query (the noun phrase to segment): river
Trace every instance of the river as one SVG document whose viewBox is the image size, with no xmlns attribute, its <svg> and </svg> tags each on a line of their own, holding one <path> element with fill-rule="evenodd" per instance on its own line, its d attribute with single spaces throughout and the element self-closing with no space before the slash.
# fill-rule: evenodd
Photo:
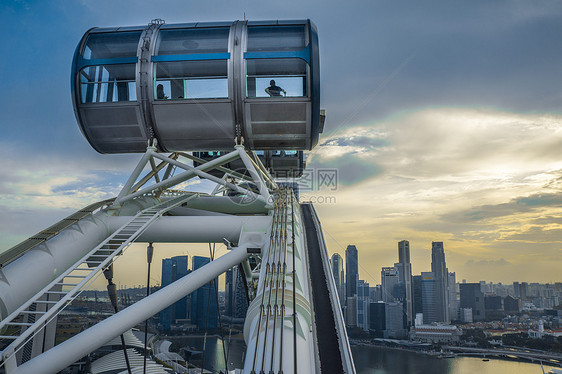
<svg viewBox="0 0 562 374">
<path fill-rule="evenodd" d="M 447 359 L 440 359 L 415 352 L 376 346 L 351 346 L 357 374 L 542 374 L 540 365 L 522 362 L 490 359 L 490 361 L 483 361 L 479 358 L 465 357 L 458 357 Z M 224 368 L 224 361 L 223 346 L 221 340 L 215 337 L 207 337 L 205 355 L 195 355 L 191 361 L 194 365 L 200 366 L 204 358 L 204 367 L 214 373 Z M 228 353 L 229 369 L 239 368 L 243 366 L 243 357 L 245 346 L 243 338 L 232 339 Z M 173 350 L 183 346 L 189 346 L 201 350 L 203 346 L 203 337 L 183 337 L 181 338 L 168 338 L 174 343 Z M 553 367 L 545 366 L 545 371 L 547 372 Z"/>
</svg>

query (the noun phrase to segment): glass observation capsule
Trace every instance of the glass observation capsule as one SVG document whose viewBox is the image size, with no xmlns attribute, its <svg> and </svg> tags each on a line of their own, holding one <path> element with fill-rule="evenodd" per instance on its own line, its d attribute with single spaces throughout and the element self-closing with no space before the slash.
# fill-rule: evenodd
<svg viewBox="0 0 562 374">
<path fill-rule="evenodd" d="M 160 151 L 205 151 L 231 149 L 237 136 L 242 136 L 247 148 L 255 150 L 309 150 L 315 146 L 323 129 L 324 117 L 320 109 L 320 86 L 318 40 L 316 28 L 310 20 L 290 21 L 242 21 L 211 23 L 167 24 L 152 22 L 149 26 L 106 28 L 94 28 L 86 32 L 77 47 L 72 66 L 72 92 L 75 114 L 81 130 L 92 147 L 100 153 L 119 153 L 144 152 L 149 141 L 155 138 Z"/>
</svg>

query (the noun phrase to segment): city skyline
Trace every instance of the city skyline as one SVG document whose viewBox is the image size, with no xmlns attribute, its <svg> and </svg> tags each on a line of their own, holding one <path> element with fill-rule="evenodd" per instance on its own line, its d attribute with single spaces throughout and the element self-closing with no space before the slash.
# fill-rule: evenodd
<svg viewBox="0 0 562 374">
<path fill-rule="evenodd" d="M 12 246 L 92 202 L 115 196 L 141 155 L 100 155 L 90 148 L 76 124 L 71 104 L 69 77 L 72 55 L 83 33 L 91 27 L 143 25 L 158 17 L 169 23 L 245 19 L 286 19 L 311 18 L 318 26 L 321 58 L 322 105 L 327 111 L 326 125 L 317 148 L 308 153 L 309 170 L 337 169 L 338 185 L 300 194 L 303 200 L 325 198 L 316 206 L 330 254 L 343 252 L 348 242 L 363 248 L 360 278 L 373 283 L 381 266 L 395 263 L 395 243 L 406 237 L 411 242 L 413 273 L 428 268 L 431 241 L 447 242 L 447 263 L 460 279 L 501 281 L 554 282 L 562 280 L 562 159 L 561 103 L 562 71 L 562 42 L 558 36 L 562 27 L 562 4 L 549 2 L 528 3 L 507 1 L 452 4 L 445 1 L 430 1 L 422 7 L 414 1 L 341 3 L 305 2 L 266 3 L 247 0 L 236 3 L 221 1 L 211 8 L 207 4 L 172 1 L 161 4 L 146 2 L 113 2 L 104 0 L 98 3 L 76 2 L 5 1 L 1 6 L 2 26 L 8 36 L 2 40 L 4 80 L 1 101 L 3 138 L 0 143 L 1 170 L 6 177 L 0 181 L 0 251 Z M 138 269 L 145 264 L 144 244 L 133 245 L 122 259 Z M 123 268 L 123 284 L 143 284 L 142 276 Z M 182 254 L 186 248 L 169 244 L 163 257 Z M 193 188 L 204 190 L 205 184 L 194 182 Z"/>
</svg>

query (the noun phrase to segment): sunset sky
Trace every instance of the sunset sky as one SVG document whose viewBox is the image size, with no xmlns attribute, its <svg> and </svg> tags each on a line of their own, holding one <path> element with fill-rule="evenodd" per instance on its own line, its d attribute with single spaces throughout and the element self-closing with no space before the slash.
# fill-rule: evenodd
<svg viewBox="0 0 562 374">
<path fill-rule="evenodd" d="M 141 155 L 99 155 L 89 146 L 75 123 L 70 94 L 70 66 L 75 47 L 85 31 L 92 27 L 142 25 L 160 17 L 168 23 L 246 19 L 312 19 L 318 27 L 321 53 L 322 106 L 327 112 L 326 128 L 317 148 L 307 154 L 310 170 L 337 169 L 338 187 L 304 193 L 303 199 L 315 199 L 329 251 L 343 254 L 348 243 L 358 245 L 361 278 L 372 284 L 380 283 L 380 268 L 397 262 L 397 241 L 409 239 L 414 274 L 430 270 L 431 241 L 443 241 L 449 270 L 457 272 L 457 280 L 505 282 L 562 282 L 562 37 L 562 2 L 550 1 L 325 1 L 226 1 L 135 1 L 131 0 L 31 1 L 3 1 L 0 7 L 1 52 L 0 136 L 0 252 L 93 201 L 115 196 Z M 144 245 L 134 245 L 121 262 L 121 283 L 131 285 L 144 283 Z M 156 272 L 160 258 L 178 254 L 206 254 L 205 246 L 157 245 Z"/>
</svg>

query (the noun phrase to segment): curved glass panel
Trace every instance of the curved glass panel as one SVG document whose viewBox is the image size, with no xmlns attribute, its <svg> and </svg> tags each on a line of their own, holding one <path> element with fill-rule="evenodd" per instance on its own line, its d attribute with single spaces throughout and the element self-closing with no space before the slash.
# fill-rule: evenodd
<svg viewBox="0 0 562 374">
<path fill-rule="evenodd" d="M 94 59 L 128 57 L 133 57 L 137 56 L 137 50 L 141 32 L 118 32 L 116 33 L 95 33 L 89 35 L 82 54 L 85 59 Z"/>
<path fill-rule="evenodd" d="M 86 103 L 111 102 L 124 101 L 136 101 L 135 64 L 120 64 L 116 65 L 106 65 L 90 66 L 86 67 L 79 72 L 80 80 L 81 102 Z"/>
<path fill-rule="evenodd" d="M 196 99 L 219 98 L 228 98 L 227 60 L 208 60 L 204 61 L 192 61 L 160 62 L 155 64 L 154 93 L 155 100 L 180 99 Z"/>
<path fill-rule="evenodd" d="M 247 97 L 304 97 L 308 96 L 307 83 L 307 64 L 304 60 L 298 59 L 251 59 L 246 61 L 247 87 Z"/>
<path fill-rule="evenodd" d="M 229 28 L 210 28 L 161 30 L 159 33 L 158 45 L 156 55 L 174 55 L 183 54 L 206 53 L 217 53 L 228 52 L 228 46 Z"/>
<path fill-rule="evenodd" d="M 248 26 L 247 47 L 247 52 L 272 51 L 296 51 L 304 49 L 306 45 L 306 40 L 305 25 L 300 25 L 298 26 Z"/>
</svg>

